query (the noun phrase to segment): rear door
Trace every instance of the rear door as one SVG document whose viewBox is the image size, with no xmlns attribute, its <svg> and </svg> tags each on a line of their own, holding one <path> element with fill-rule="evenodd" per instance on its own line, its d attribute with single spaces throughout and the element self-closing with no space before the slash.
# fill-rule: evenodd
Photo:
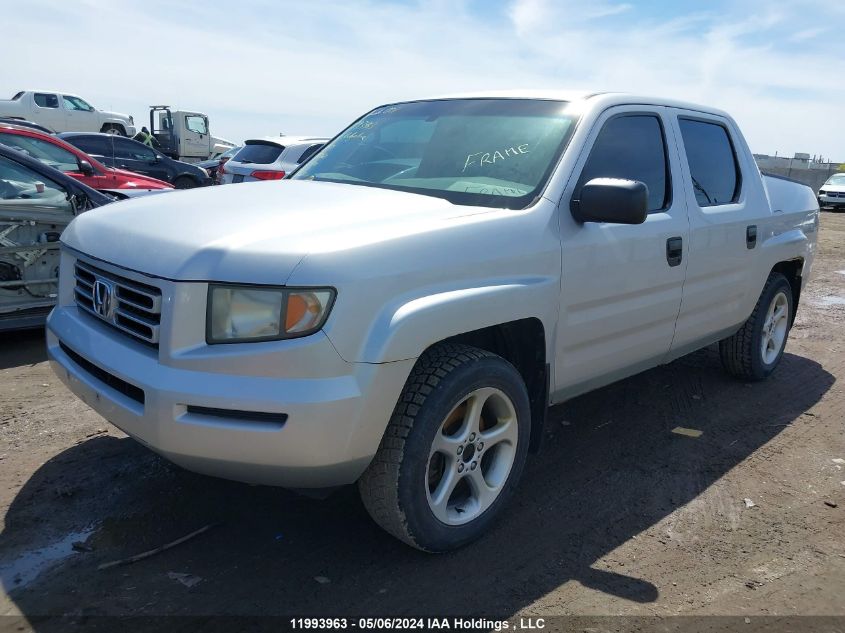
<svg viewBox="0 0 845 633">
<path fill-rule="evenodd" d="M 672 127 L 667 124 L 665 107 L 623 106 L 609 109 L 600 115 L 589 136 L 561 202 L 562 262 L 561 308 L 556 343 L 555 401 L 566 398 L 659 364 L 669 351 L 681 302 L 686 264 L 683 254 L 689 230 L 682 180 L 677 176 L 680 167 Z M 570 201 L 579 197 L 580 186 L 597 177 L 627 178 L 644 182 L 649 188 L 649 213 L 644 224 L 577 223 L 570 213 Z"/>
<path fill-rule="evenodd" d="M 737 149 L 739 141 L 730 121 L 718 116 L 675 109 L 672 113 L 672 124 L 677 131 L 678 145 L 684 167 L 683 174 L 690 217 L 691 230 L 684 295 L 671 356 L 677 357 L 727 335 L 748 317 L 757 297 L 749 294 L 749 281 L 757 250 L 751 236 L 758 230 L 761 210 L 750 203 L 751 182 L 743 182 L 742 173 L 756 173 L 756 166 L 744 165 Z"/>
<path fill-rule="evenodd" d="M 37 92 L 33 94 L 33 118 L 34 122 L 39 123 L 57 132 L 61 132 L 68 131 L 66 120 L 66 112 L 60 105 L 59 95 L 52 93 L 43 93 Z"/>
</svg>

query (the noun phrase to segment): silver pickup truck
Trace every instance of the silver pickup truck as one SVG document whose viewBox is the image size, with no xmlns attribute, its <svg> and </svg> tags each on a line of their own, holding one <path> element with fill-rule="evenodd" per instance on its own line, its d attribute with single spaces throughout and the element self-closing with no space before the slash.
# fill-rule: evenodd
<svg viewBox="0 0 845 633">
<path fill-rule="evenodd" d="M 63 235 L 59 301 L 48 321 L 47 345 L 55 370 L 68 387 L 104 417 L 146 446 L 190 470 L 248 482 L 299 488 L 325 488 L 357 482 L 367 511 L 385 530 L 414 547 L 433 552 L 450 550 L 483 535 L 514 493 L 530 450 L 538 448 L 548 406 L 718 342 L 725 370 L 743 380 L 764 380 L 778 365 L 814 258 L 819 205 L 811 188 L 761 175 L 735 122 L 724 112 L 686 103 L 630 95 L 540 92 L 470 95 L 383 105 L 360 117 L 285 181 L 212 188 L 123 203 L 75 218 Z"/>
</svg>

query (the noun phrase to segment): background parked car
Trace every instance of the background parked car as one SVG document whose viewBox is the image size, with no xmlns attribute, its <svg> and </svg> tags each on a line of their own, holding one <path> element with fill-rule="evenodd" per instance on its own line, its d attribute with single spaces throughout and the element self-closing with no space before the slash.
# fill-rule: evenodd
<svg viewBox="0 0 845 633">
<path fill-rule="evenodd" d="M 845 173 L 838 173 L 832 175 L 822 186 L 818 192 L 819 207 L 827 207 L 835 209 L 840 209 L 845 208 Z"/>
<path fill-rule="evenodd" d="M 131 139 L 109 134 L 67 132 L 58 136 L 109 166 L 127 170 L 170 183 L 178 189 L 186 189 L 212 184 L 207 171 L 196 165 L 175 160 L 140 142 Z"/>
<path fill-rule="evenodd" d="M 247 140 L 244 145 L 219 171 L 221 184 L 266 180 L 277 180 L 283 178 L 317 152 L 329 140 L 324 138 L 293 136 L 281 136 Z"/>
<path fill-rule="evenodd" d="M 70 176 L 97 190 L 114 192 L 119 197 L 129 197 L 125 194 L 129 191 L 172 189 L 171 185 L 165 182 L 127 171 L 109 168 L 70 144 L 52 135 L 13 125 L 0 125 L 0 144 L 22 152 L 37 160 Z"/>
<path fill-rule="evenodd" d="M 196 165 L 206 170 L 209 174 L 209 176 L 215 184 L 219 184 L 217 177 L 219 167 L 226 162 L 236 153 L 240 150 L 242 146 L 235 146 L 218 156 L 214 158 L 196 163 Z"/>
<path fill-rule="evenodd" d="M 55 301 L 58 289 L 59 239 L 61 232 L 78 213 L 112 202 L 112 198 L 86 186 L 75 179 L 29 156 L 0 144 L 0 232 L 3 236 L 3 248 L 0 252 L 0 330 L 41 326 Z"/>
</svg>

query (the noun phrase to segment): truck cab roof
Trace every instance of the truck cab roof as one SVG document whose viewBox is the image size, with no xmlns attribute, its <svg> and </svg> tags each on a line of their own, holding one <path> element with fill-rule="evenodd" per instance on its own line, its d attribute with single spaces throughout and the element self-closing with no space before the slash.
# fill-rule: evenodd
<svg viewBox="0 0 845 633">
<path fill-rule="evenodd" d="M 418 99 L 422 101 L 445 99 L 527 99 L 564 101 L 573 103 L 580 102 L 591 105 L 600 105 L 606 107 L 635 104 L 671 107 L 697 111 L 730 118 L 727 113 L 719 109 L 681 100 L 619 92 L 594 92 L 583 90 L 530 89 L 480 91 L 442 95 L 438 97 Z"/>
</svg>

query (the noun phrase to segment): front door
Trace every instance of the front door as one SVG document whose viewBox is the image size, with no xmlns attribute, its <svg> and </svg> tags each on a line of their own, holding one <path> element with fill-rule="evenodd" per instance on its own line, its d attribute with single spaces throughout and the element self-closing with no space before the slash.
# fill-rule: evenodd
<svg viewBox="0 0 845 633">
<path fill-rule="evenodd" d="M 183 119 L 183 128 L 180 133 L 180 156 L 204 159 L 209 158 L 211 145 L 208 130 L 208 124 L 206 115 L 198 113 L 180 113 Z"/>
<path fill-rule="evenodd" d="M 79 97 L 68 95 L 62 95 L 62 105 L 65 111 L 66 128 L 68 131 L 87 132 L 99 132 L 100 128 L 99 119 L 93 107 Z"/>
<path fill-rule="evenodd" d="M 561 309 L 556 344 L 554 401 L 559 401 L 658 364 L 669 351 L 681 302 L 686 263 L 684 255 L 689 232 L 686 204 L 672 128 L 667 122 L 664 107 L 625 106 L 609 109 L 598 118 L 561 201 L 562 263 Z M 645 182 L 649 192 L 649 213 L 644 224 L 577 223 L 570 213 L 571 200 L 579 198 L 580 187 L 591 179 L 601 177 L 624 178 Z"/>
</svg>

